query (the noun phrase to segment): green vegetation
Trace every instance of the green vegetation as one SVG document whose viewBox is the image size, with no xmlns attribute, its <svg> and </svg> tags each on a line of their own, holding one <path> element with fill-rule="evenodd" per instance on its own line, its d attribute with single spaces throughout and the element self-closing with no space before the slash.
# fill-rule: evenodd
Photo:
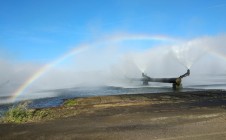
<svg viewBox="0 0 226 140">
<path fill-rule="evenodd" d="M 17 123 L 34 122 L 46 120 L 50 120 L 63 117 L 67 117 L 76 115 L 78 113 L 77 110 L 73 110 L 67 107 L 72 107 L 78 105 L 78 101 L 74 99 L 70 99 L 65 101 L 62 107 L 54 108 L 33 109 L 29 109 L 28 106 L 29 102 L 25 102 L 11 108 L 5 113 L 3 118 L 0 121 L 6 123 Z"/>
<path fill-rule="evenodd" d="M 73 99 L 69 99 L 70 100 L 66 100 L 64 103 L 64 106 L 69 107 L 78 105 L 78 104 L 77 100 Z"/>
<path fill-rule="evenodd" d="M 28 103 L 23 103 L 21 104 L 20 104 L 16 106 L 9 109 L 5 114 L 4 119 L 3 117 L 3 122 L 19 123 L 30 122 L 40 120 L 46 117 L 50 114 L 50 112 L 49 110 L 33 109 L 28 109 L 27 107 Z"/>
</svg>

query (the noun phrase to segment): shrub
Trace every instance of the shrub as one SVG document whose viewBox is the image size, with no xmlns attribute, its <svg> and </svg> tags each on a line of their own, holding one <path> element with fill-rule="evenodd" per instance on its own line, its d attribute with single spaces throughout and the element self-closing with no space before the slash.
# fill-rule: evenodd
<svg viewBox="0 0 226 140">
<path fill-rule="evenodd" d="M 72 99 L 68 99 L 70 100 L 66 100 L 64 103 L 64 106 L 68 107 L 78 105 L 78 104 L 77 100 Z"/>
<path fill-rule="evenodd" d="M 5 114 L 4 121 L 8 122 L 12 122 L 19 123 L 23 122 L 32 117 L 33 114 L 33 110 L 28 110 L 27 107 L 28 103 L 23 103 L 21 104 L 20 104 L 9 109 Z"/>
<path fill-rule="evenodd" d="M 35 121 L 43 119 L 43 118 L 48 116 L 50 114 L 48 110 L 40 109 L 28 109 L 27 107 L 28 103 L 23 103 L 21 104 L 20 104 L 9 109 L 5 114 L 3 120 L 3 122 L 7 122 L 18 123 L 28 122 Z"/>
</svg>

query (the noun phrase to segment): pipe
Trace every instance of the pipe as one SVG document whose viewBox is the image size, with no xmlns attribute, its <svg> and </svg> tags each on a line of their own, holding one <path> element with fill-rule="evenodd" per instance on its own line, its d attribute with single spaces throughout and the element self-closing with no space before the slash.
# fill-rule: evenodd
<svg viewBox="0 0 226 140">
<path fill-rule="evenodd" d="M 143 73 L 142 72 L 142 77 L 141 81 L 143 81 L 143 85 L 148 85 L 148 82 L 157 82 L 168 83 L 172 83 L 173 85 L 173 87 L 174 89 L 180 86 L 181 86 L 181 84 L 182 78 L 186 77 L 190 75 L 190 70 L 188 69 L 186 73 L 182 75 L 177 78 L 152 78 L 148 76 Z"/>
</svg>

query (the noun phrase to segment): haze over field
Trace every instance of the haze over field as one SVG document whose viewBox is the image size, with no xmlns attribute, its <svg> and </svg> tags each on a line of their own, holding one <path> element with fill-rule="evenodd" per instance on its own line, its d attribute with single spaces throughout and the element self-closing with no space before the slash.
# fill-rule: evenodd
<svg viewBox="0 0 226 140">
<path fill-rule="evenodd" d="M 225 19 L 226 9 L 225 11 L 226 3 L 219 0 L 215 1 L 193 0 L 154 1 L 142 0 L 137 1 L 119 0 L 106 1 L 100 0 L 96 1 L 88 0 L 82 1 L 64 0 L 46 1 L 30 1 L 2 0 L 0 6 L 0 96 L 15 96 L 21 94 L 29 94 L 44 90 L 77 87 L 86 85 L 97 86 L 104 85 L 127 86 L 131 85 L 124 77 L 140 78 L 142 71 L 152 77 L 177 77 L 186 72 L 187 68 L 191 70 L 191 76 L 183 80 L 184 86 L 224 84 L 226 80 L 226 23 Z M 214 88 L 226 88 L 226 85 Z"/>
</svg>

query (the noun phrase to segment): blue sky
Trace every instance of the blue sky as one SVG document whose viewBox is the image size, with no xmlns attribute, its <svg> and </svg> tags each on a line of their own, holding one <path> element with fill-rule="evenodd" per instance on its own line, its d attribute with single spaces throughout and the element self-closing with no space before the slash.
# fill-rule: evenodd
<svg viewBox="0 0 226 140">
<path fill-rule="evenodd" d="M 163 35 L 181 38 L 194 38 L 202 36 L 212 36 L 220 34 L 225 34 L 226 30 L 226 0 L 212 0 L 208 1 L 204 0 L 123 0 L 0 0 L 0 57 L 26 62 L 48 62 L 60 56 L 78 44 L 93 41 L 104 36 L 119 33 L 140 34 Z"/>
</svg>

